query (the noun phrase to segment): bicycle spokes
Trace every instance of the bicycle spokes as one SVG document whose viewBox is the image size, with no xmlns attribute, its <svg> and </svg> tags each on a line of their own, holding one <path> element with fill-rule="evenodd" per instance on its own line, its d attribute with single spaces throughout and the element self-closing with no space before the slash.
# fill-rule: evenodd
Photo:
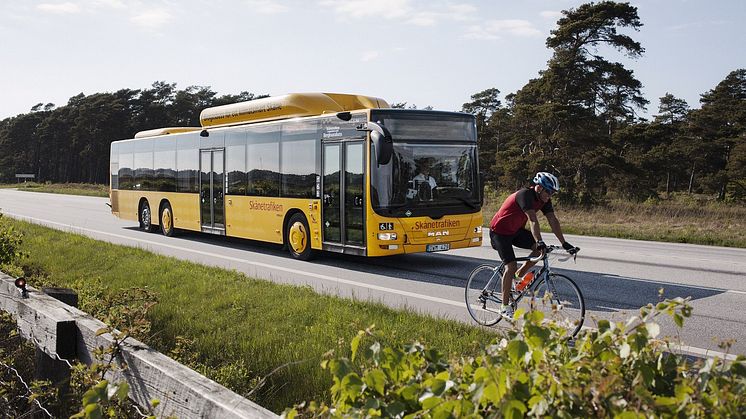
<svg viewBox="0 0 746 419">
<path fill-rule="evenodd" d="M 468 311 L 470 315 L 477 323 L 488 326 L 493 325 L 500 320 L 501 296 L 501 272 L 493 267 L 488 265 L 482 265 L 473 271 L 467 281 L 465 296 Z"/>
<path fill-rule="evenodd" d="M 538 284 L 534 290 L 533 301 L 535 305 L 534 309 L 544 312 L 546 319 L 555 321 L 558 324 L 567 329 L 570 337 L 574 336 L 580 329 L 584 320 L 585 310 L 582 294 L 576 284 L 569 278 L 563 275 L 555 274 L 550 274 L 542 282 Z"/>
</svg>

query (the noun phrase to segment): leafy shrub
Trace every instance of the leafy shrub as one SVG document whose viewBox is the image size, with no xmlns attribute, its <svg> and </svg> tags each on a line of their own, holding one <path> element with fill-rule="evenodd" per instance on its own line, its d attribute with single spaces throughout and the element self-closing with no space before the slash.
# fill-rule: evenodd
<svg viewBox="0 0 746 419">
<path fill-rule="evenodd" d="M 677 417 L 746 417 L 746 358 L 740 356 L 730 364 L 716 358 L 693 362 L 672 352 L 668 339 L 659 339 L 660 327 L 654 320 L 662 314 L 670 315 L 680 328 L 692 312 L 687 300 L 674 299 L 641 308 L 639 317 L 634 317 L 625 323 L 598 322 L 598 330 L 586 330 L 570 345 L 563 335 L 563 329 L 544 319 L 541 312 L 516 313 L 523 320 L 504 338 L 499 338 L 475 357 L 448 358 L 434 349 L 427 348 L 416 342 L 405 346 L 391 347 L 380 344 L 385 338 L 369 329 L 360 333 L 351 341 L 351 358 L 338 357 L 324 360 L 321 366 L 333 375 L 332 405 L 316 402 L 304 403 L 286 411 L 283 416 L 344 417 L 501 417 L 512 418 L 527 416 L 558 417 L 607 417 L 630 418 L 654 416 Z"/>
<path fill-rule="evenodd" d="M 9 265 L 24 256 L 20 249 L 22 239 L 22 235 L 11 226 L 7 226 L 4 224 L 2 219 L 3 215 L 0 212 L 0 267 Z"/>
</svg>

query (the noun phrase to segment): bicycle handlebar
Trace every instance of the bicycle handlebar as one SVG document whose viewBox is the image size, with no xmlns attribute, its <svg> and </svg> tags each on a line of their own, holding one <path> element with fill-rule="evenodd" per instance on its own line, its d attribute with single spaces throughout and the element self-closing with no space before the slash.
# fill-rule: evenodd
<svg viewBox="0 0 746 419">
<path fill-rule="evenodd" d="M 555 250 L 564 250 L 562 246 L 552 245 L 547 245 L 544 250 L 541 254 L 533 258 L 525 258 L 525 260 L 527 260 L 533 263 L 539 262 L 540 261 L 547 255 Z M 577 248 L 576 247 L 577 251 L 573 254 L 572 255 L 574 260 L 577 256 L 577 252 L 581 249 Z"/>
<path fill-rule="evenodd" d="M 545 256 L 552 252 L 556 250 L 564 250 L 563 246 L 551 245 L 547 245 L 545 249 L 542 253 L 537 256 L 533 258 L 529 257 L 520 257 L 515 259 L 516 262 L 529 261 L 533 263 L 536 263 L 542 260 Z M 574 260 L 577 256 L 577 252 L 572 255 Z M 581 249 L 575 248 L 579 251 Z"/>
</svg>

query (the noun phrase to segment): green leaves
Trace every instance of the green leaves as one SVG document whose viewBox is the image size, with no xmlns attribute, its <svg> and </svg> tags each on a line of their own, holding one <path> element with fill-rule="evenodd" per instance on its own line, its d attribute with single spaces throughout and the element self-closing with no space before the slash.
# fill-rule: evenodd
<svg viewBox="0 0 746 419">
<path fill-rule="evenodd" d="M 416 418 L 488 417 L 521 418 L 528 416 L 553 417 L 595 417 L 638 418 L 655 416 L 692 417 L 731 416 L 746 404 L 746 357 L 739 357 L 727 367 L 720 360 L 710 360 L 693 365 L 685 358 L 664 351 L 665 345 L 658 337 L 662 331 L 656 319 L 662 315 L 687 317 L 692 313 L 686 299 L 674 299 L 644 308 L 639 316 L 626 323 L 599 322 L 597 331 L 582 331 L 573 345 L 568 346 L 560 327 L 531 312 L 525 313 L 522 324 L 516 325 L 506 337 L 499 337 L 477 357 L 467 358 L 456 355 L 447 360 L 436 350 L 415 342 L 408 345 L 389 347 L 380 344 L 385 337 L 369 331 L 358 333 L 350 345 L 356 362 L 341 358 L 329 360 L 326 365 L 334 377 L 331 408 L 300 411 L 301 414 L 327 412 L 320 417 L 407 417 Z"/>
<path fill-rule="evenodd" d="M 106 380 L 101 380 L 82 395 L 82 410 L 70 418 L 100 419 L 104 417 L 104 408 L 110 402 L 125 402 L 128 398 L 128 393 L 130 388 L 128 382 L 122 382 L 118 384 L 114 384 L 110 383 Z M 107 417 L 113 417 L 117 415 L 117 411 L 109 407 Z M 153 401 L 152 407 L 157 406 L 157 402 Z"/>
<path fill-rule="evenodd" d="M 384 373 L 379 369 L 375 369 L 366 373 L 364 379 L 365 384 L 370 388 L 376 391 L 379 395 L 384 395 L 384 388 L 386 381 L 386 377 Z"/>
<path fill-rule="evenodd" d="M 521 361 L 528 350 L 528 345 L 524 341 L 520 340 L 512 340 L 508 345 L 507 350 L 511 360 L 516 363 Z"/>
<path fill-rule="evenodd" d="M 22 234 L 18 232 L 11 226 L 6 226 L 2 220 L 3 215 L 0 212 L 0 266 L 14 263 L 19 259 L 26 255 L 20 250 L 20 248 L 22 241 Z"/>
</svg>

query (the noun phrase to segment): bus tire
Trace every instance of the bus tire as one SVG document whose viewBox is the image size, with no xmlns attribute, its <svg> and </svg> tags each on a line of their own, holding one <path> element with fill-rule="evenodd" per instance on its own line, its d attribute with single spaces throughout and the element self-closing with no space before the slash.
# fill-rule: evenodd
<svg viewBox="0 0 746 419">
<path fill-rule="evenodd" d="M 159 218 L 160 222 L 161 231 L 164 236 L 170 237 L 174 235 L 175 228 L 174 227 L 174 221 L 173 212 L 169 202 L 167 201 L 161 205 L 160 216 Z"/>
<path fill-rule="evenodd" d="M 310 230 L 305 216 L 301 213 L 294 213 L 291 217 L 287 225 L 286 238 L 288 249 L 292 257 L 299 260 L 310 260 L 313 256 L 314 253 L 310 241 Z"/>
<path fill-rule="evenodd" d="M 152 212 L 149 205 L 148 201 L 144 199 L 139 206 L 138 215 L 139 226 L 142 231 L 149 232 L 155 232 L 155 227 L 152 222 Z"/>
</svg>

